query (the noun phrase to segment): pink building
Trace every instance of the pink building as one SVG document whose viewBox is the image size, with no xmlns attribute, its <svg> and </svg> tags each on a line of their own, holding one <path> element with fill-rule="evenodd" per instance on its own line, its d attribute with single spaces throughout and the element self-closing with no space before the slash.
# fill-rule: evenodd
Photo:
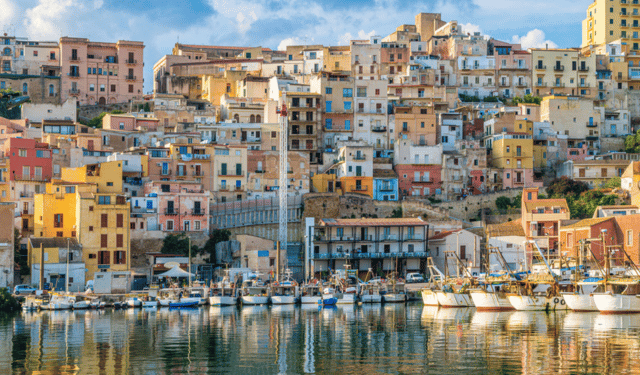
<svg viewBox="0 0 640 375">
<path fill-rule="evenodd" d="M 103 118 L 102 129 L 133 131 L 139 130 L 152 131 L 156 131 L 160 120 L 153 118 L 137 118 L 128 114 L 106 114 Z"/>
<path fill-rule="evenodd" d="M 588 153 L 588 146 L 587 142 L 576 142 L 575 146 L 571 141 L 567 148 L 567 160 L 580 161 L 584 161 Z"/>
<path fill-rule="evenodd" d="M 72 96 L 77 97 L 79 105 L 95 104 L 120 103 L 141 99 L 143 95 L 143 56 L 144 44 L 140 42 L 121 40 L 115 43 L 92 42 L 85 38 L 78 38 L 63 37 L 60 39 L 61 93 L 62 102 Z"/>
<path fill-rule="evenodd" d="M 160 230 L 168 232 L 209 232 L 209 192 L 202 189 L 202 184 L 190 182 L 170 181 L 153 181 L 145 184 L 144 189 L 144 195 L 156 194 L 158 198 L 158 221 Z"/>
<path fill-rule="evenodd" d="M 395 166 L 395 170 L 398 176 L 398 180 L 399 196 L 428 196 L 440 193 L 442 186 L 442 179 L 441 177 L 442 165 L 416 164 L 403 164 Z"/>
<path fill-rule="evenodd" d="M 518 188 L 525 188 L 543 187 L 543 181 L 534 179 L 534 174 L 533 169 L 526 169 L 502 169 L 503 179 L 503 189 Z"/>
<path fill-rule="evenodd" d="M 10 160 L 8 173 L 10 181 L 50 181 L 52 174 L 52 155 L 48 144 L 44 143 L 39 143 L 32 139 L 14 138 L 8 138 L 4 144 L 4 153 Z"/>
</svg>

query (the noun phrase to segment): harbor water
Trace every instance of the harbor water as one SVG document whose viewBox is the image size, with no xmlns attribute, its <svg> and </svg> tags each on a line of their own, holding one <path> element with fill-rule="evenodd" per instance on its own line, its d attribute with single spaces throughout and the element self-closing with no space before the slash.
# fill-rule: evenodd
<svg viewBox="0 0 640 375">
<path fill-rule="evenodd" d="M 89 311 L 46 311 L 0 316 L 0 373 L 93 374 L 332 374 L 462 374 L 507 373 L 545 374 L 554 373 L 631 374 L 640 372 L 640 315 L 607 315 L 596 313 L 550 312 L 479 312 L 472 308 L 449 308 L 425 307 L 419 303 L 348 306 L 320 309 L 316 306 L 205 307 L 174 310 L 168 308 Z"/>
</svg>

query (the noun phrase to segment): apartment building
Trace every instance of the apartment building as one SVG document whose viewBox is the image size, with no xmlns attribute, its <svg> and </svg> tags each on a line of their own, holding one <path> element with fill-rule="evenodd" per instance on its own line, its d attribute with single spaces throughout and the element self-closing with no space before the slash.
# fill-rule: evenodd
<svg viewBox="0 0 640 375">
<path fill-rule="evenodd" d="M 320 144 L 322 140 L 322 134 L 321 94 L 317 93 L 301 92 L 294 92 L 288 91 L 286 97 L 288 110 L 289 130 L 288 141 L 289 139 L 289 150 L 296 151 L 303 151 L 309 154 L 310 164 L 318 164 L 321 159 L 321 149 Z M 346 103 L 344 108 L 349 108 Z"/>
<path fill-rule="evenodd" d="M 310 88 L 311 92 L 322 94 L 321 99 L 324 104 L 321 121 L 323 125 L 323 136 L 321 148 L 330 153 L 337 151 L 338 143 L 352 137 L 354 120 L 354 106 L 352 101 L 354 84 L 354 79 L 347 74 L 330 72 L 323 72 L 310 79 Z"/>
<path fill-rule="evenodd" d="M 381 67 L 380 63 L 381 53 L 381 36 L 371 36 L 368 41 L 360 40 L 352 40 L 350 43 L 351 69 L 351 76 L 356 80 L 379 80 L 381 77 Z"/>
<path fill-rule="evenodd" d="M 395 171 L 398 176 L 398 187 L 400 196 L 425 196 L 440 195 L 442 186 L 442 166 L 443 148 L 441 143 L 433 146 L 419 145 L 414 144 L 408 140 L 397 139 L 394 155 L 394 167 Z"/>
<path fill-rule="evenodd" d="M 439 139 L 439 132 L 440 128 L 437 124 L 437 117 L 434 105 L 419 105 L 407 106 L 395 105 L 395 121 L 396 125 L 394 129 L 394 136 L 396 140 L 406 140 L 417 146 L 433 146 L 437 144 Z"/>
<path fill-rule="evenodd" d="M 582 22 L 582 47 L 586 47 L 595 46 L 612 42 L 621 39 L 622 42 L 629 46 L 631 51 L 638 51 L 639 47 L 640 39 L 636 30 L 639 24 L 640 10 L 640 4 L 635 0 L 608 1 L 606 0 L 596 0 L 587 7 L 586 13 L 586 17 Z"/>
<path fill-rule="evenodd" d="M 536 96 L 559 95 L 581 96 L 586 98 L 593 99 L 597 96 L 596 77 L 596 55 L 586 56 L 582 55 L 579 49 L 531 49 L 532 75 L 532 88 L 533 92 Z"/>
<path fill-rule="evenodd" d="M 493 41 L 493 54 L 496 64 L 496 77 L 499 95 L 507 98 L 518 97 L 523 97 L 531 93 L 531 54 L 527 51 L 520 50 L 520 45 L 514 45 L 497 41 Z"/>
<path fill-rule="evenodd" d="M 533 160 L 534 156 L 533 137 L 527 133 L 506 132 L 493 137 L 492 156 L 491 167 L 502 170 L 502 182 L 504 188 L 509 188 L 542 186 L 542 181 L 535 178 L 533 170 Z"/>
<path fill-rule="evenodd" d="M 314 238 L 312 242 L 313 253 L 311 255 L 315 272 L 319 276 L 321 272 L 344 268 L 348 264 L 353 269 L 357 270 L 362 278 L 370 268 L 375 272 L 397 272 L 401 275 L 411 272 L 425 272 L 428 243 L 428 223 L 419 218 L 399 218 L 397 219 L 321 219 L 318 225 L 314 227 Z"/>
<path fill-rule="evenodd" d="M 521 224 L 527 240 L 534 240 L 541 249 L 550 251 L 554 256 L 558 248 L 559 236 L 559 230 L 562 226 L 563 222 L 570 219 L 570 211 L 565 199 L 538 199 L 539 192 L 537 188 L 524 188 L 522 198 L 521 213 L 522 211 Z M 526 246 L 529 250 L 533 250 L 530 246 Z"/>
<path fill-rule="evenodd" d="M 128 102 L 134 100 L 141 99 L 143 94 L 143 56 L 144 46 L 143 42 L 127 41 L 121 40 L 115 43 L 95 42 L 85 38 L 78 38 L 62 37 L 59 42 L 60 53 L 61 87 L 61 97 L 63 102 L 70 96 L 76 97 L 80 105 L 95 104 L 103 105 L 107 104 Z"/>
<path fill-rule="evenodd" d="M 609 179 L 615 177 L 622 177 L 629 164 L 629 160 L 568 160 L 562 164 L 559 174 L 561 176 L 566 176 L 574 180 L 585 182 L 592 188 L 597 187 L 603 184 Z"/>
<path fill-rule="evenodd" d="M 339 157 L 336 172 L 341 188 L 344 193 L 355 193 L 364 194 L 373 197 L 373 147 L 365 143 L 354 141 L 346 142 L 339 150 Z"/>
<path fill-rule="evenodd" d="M 495 56 L 471 56 L 467 54 L 457 57 L 457 81 L 460 84 L 459 93 L 469 96 L 474 96 L 481 99 L 490 96 L 495 96 L 496 92 L 496 60 Z"/>
<path fill-rule="evenodd" d="M 362 141 L 374 146 L 376 157 L 386 157 L 391 152 L 390 131 L 388 124 L 388 111 L 387 84 L 387 80 L 355 80 L 353 92 L 354 123 L 353 139 Z M 345 103 L 351 99 L 345 98 Z"/>
<path fill-rule="evenodd" d="M 209 232 L 209 207 L 210 195 L 208 191 L 203 190 L 202 184 L 192 182 L 176 181 L 151 181 L 144 184 L 144 192 L 145 196 L 150 196 L 154 194 L 157 196 L 157 206 L 159 230 L 166 232 Z"/>
</svg>

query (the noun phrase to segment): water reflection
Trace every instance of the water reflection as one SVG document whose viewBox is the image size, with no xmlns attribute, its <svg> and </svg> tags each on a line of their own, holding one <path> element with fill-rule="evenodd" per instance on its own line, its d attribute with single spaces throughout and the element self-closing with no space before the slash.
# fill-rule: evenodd
<svg viewBox="0 0 640 375">
<path fill-rule="evenodd" d="M 386 304 L 388 305 L 339 306 L 332 308 L 282 306 L 220 307 L 174 310 L 164 308 L 117 311 L 51 311 L 0 317 L 0 348 L 5 355 L 0 358 L 0 373 L 63 373 L 146 374 L 203 373 L 284 374 L 315 373 L 319 374 L 406 373 L 464 374 L 469 373 L 635 373 L 640 355 L 640 315 L 602 315 L 597 313 L 547 312 L 479 312 L 472 308 L 448 309 L 411 304 Z"/>
</svg>

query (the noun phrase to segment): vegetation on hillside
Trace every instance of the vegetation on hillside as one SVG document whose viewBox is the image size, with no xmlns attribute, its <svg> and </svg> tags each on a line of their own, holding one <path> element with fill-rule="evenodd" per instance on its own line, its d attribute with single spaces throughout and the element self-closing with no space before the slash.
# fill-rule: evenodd
<svg viewBox="0 0 640 375">
<path fill-rule="evenodd" d="M 20 95 L 20 93 L 13 90 L 10 88 L 0 90 L 0 117 L 11 119 L 21 119 L 21 106 L 17 106 L 11 109 L 8 108 L 8 102 L 11 97 Z"/>
<path fill-rule="evenodd" d="M 586 183 L 570 179 L 566 177 L 554 179 L 547 188 L 547 193 L 550 199 L 566 199 L 570 210 L 572 219 L 582 219 L 592 217 L 597 206 L 610 205 L 616 204 L 617 199 L 617 195 L 609 194 L 609 189 L 590 189 Z M 610 183 L 615 184 L 615 181 Z"/>
<path fill-rule="evenodd" d="M 106 114 L 122 114 L 126 112 L 118 110 L 114 110 L 110 112 L 103 112 L 98 115 L 87 122 L 83 122 L 81 121 L 83 124 L 93 128 L 102 128 L 102 124 L 103 118 Z"/>
<path fill-rule="evenodd" d="M 229 230 L 221 230 L 215 229 L 205 244 L 202 248 L 192 244 L 191 247 L 191 255 L 193 256 L 209 254 L 209 263 L 215 262 L 215 245 L 220 242 L 229 241 L 231 234 Z M 166 254 L 177 254 L 185 256 L 188 256 L 189 252 L 189 239 L 187 235 L 183 233 L 179 233 L 175 234 L 169 234 L 164 238 L 161 253 Z"/>
</svg>

